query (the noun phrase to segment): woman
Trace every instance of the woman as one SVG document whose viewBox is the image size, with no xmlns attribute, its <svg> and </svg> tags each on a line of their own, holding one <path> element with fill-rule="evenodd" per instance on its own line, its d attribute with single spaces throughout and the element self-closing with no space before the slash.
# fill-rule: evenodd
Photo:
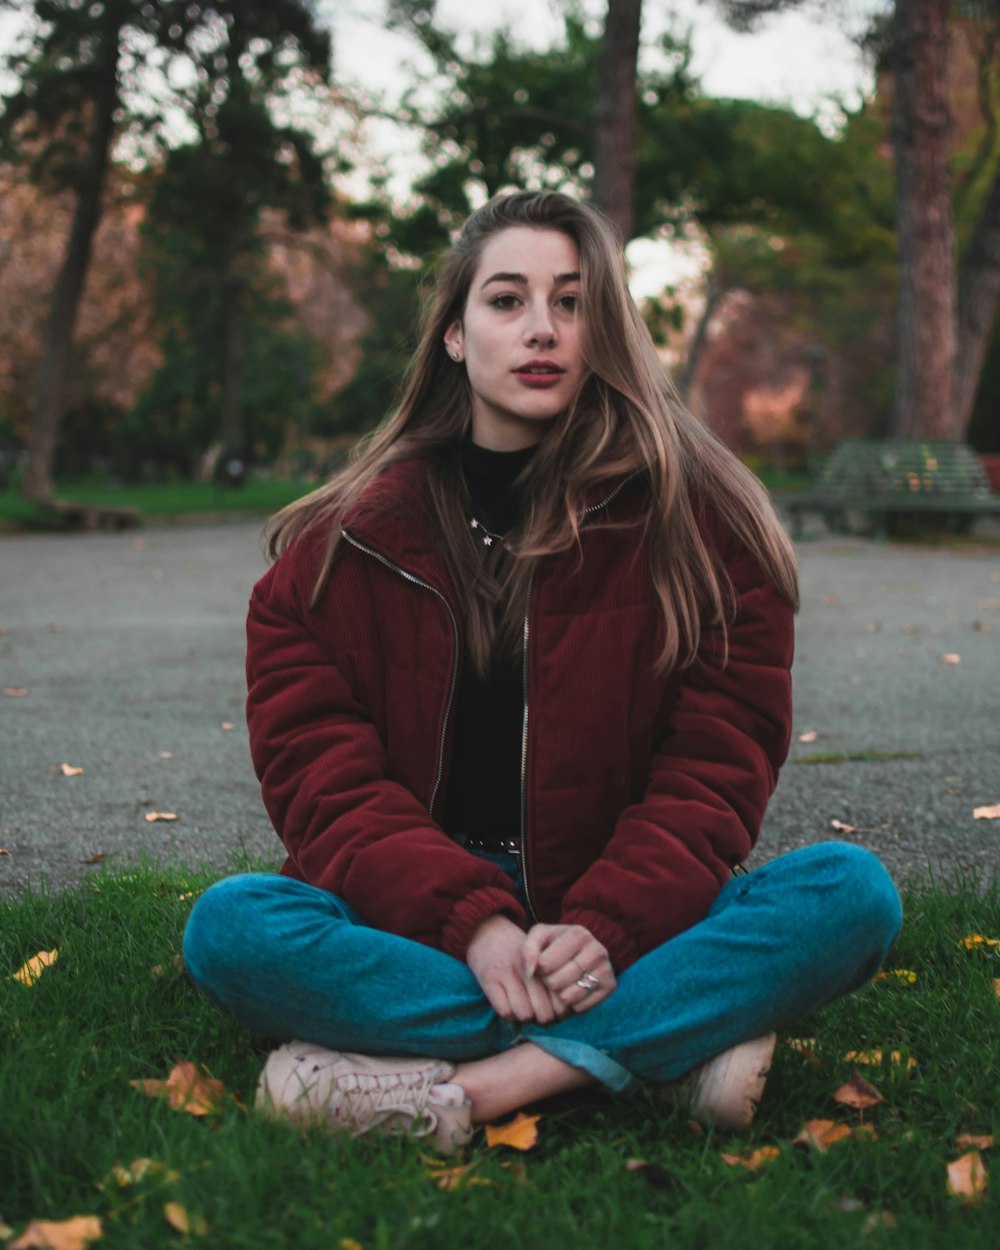
<svg viewBox="0 0 1000 1250">
<path fill-rule="evenodd" d="M 620 246 L 599 214 L 561 194 L 525 192 L 497 198 L 471 217 L 445 261 L 400 405 L 348 469 L 273 520 L 269 551 L 280 557 L 254 590 L 248 623 L 248 728 L 266 806 L 289 855 L 281 875 L 249 874 L 218 882 L 196 903 L 185 938 L 185 961 L 198 986 L 245 1025 L 286 1043 L 269 1057 L 257 1095 L 264 1109 L 362 1132 L 374 1126 L 434 1135 L 444 1149 L 466 1142 L 473 1125 L 591 1082 L 624 1094 L 647 1082 L 669 1082 L 702 1121 L 737 1131 L 750 1125 L 771 1059 L 775 1028 L 867 981 L 883 961 L 902 923 L 898 895 L 883 868 L 868 852 L 839 842 L 811 847 L 735 876 L 753 844 L 789 742 L 795 569 L 793 551 L 759 484 L 677 401 L 627 289 Z"/>
</svg>

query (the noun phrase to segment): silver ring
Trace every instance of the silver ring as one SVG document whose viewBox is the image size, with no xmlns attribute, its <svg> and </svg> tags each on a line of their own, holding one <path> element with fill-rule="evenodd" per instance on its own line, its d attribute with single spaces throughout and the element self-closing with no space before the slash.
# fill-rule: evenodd
<svg viewBox="0 0 1000 1250">
<path fill-rule="evenodd" d="M 576 981 L 576 985 L 588 993 L 592 992 L 601 987 L 601 980 L 589 973 L 584 973 L 582 977 Z"/>
</svg>

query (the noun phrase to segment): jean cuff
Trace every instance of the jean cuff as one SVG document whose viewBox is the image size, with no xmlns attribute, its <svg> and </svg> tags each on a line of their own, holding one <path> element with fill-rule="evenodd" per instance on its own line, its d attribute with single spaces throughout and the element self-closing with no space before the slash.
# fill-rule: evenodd
<svg viewBox="0 0 1000 1250">
<path fill-rule="evenodd" d="M 520 1040 L 531 1042 L 562 1061 L 587 1072 L 606 1088 L 617 1094 L 632 1094 L 641 1087 L 641 1081 L 628 1070 L 604 1052 L 576 1040 L 554 1036 L 545 1027 L 526 1025 L 520 1029 Z"/>
</svg>

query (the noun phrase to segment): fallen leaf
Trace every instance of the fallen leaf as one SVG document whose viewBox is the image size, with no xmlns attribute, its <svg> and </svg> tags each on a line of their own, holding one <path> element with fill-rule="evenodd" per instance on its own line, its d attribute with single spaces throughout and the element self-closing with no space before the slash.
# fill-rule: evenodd
<svg viewBox="0 0 1000 1250">
<path fill-rule="evenodd" d="M 149 823 L 163 821 L 174 821 L 178 819 L 176 813 L 170 812 L 161 812 L 153 811 L 145 814 L 145 820 Z"/>
<path fill-rule="evenodd" d="M 231 731 L 235 729 L 235 723 L 226 721 L 220 724 L 220 728 L 224 731 Z"/>
<path fill-rule="evenodd" d="M 660 1164 L 649 1162 L 643 1159 L 634 1158 L 626 1161 L 625 1166 L 626 1171 L 638 1173 L 645 1183 L 655 1190 L 664 1192 L 676 1189 L 679 1183 L 676 1176 Z"/>
<path fill-rule="evenodd" d="M 101 1218 L 94 1216 L 77 1216 L 61 1221 L 36 1220 L 31 1222 L 19 1238 L 9 1244 L 8 1250 L 84 1250 L 91 1242 L 103 1237 L 103 1228 Z"/>
<path fill-rule="evenodd" d="M 48 951 L 41 951 L 27 961 L 12 975 L 13 979 L 26 986 L 32 986 L 39 978 L 43 970 L 55 962 L 59 955 L 58 947 Z"/>
<path fill-rule="evenodd" d="M 187 1236 L 191 1229 L 190 1219 L 186 1208 L 178 1202 L 171 1201 L 164 1204 L 163 1211 L 167 1223 L 178 1232 Z"/>
<path fill-rule="evenodd" d="M 850 1080 L 835 1091 L 831 1096 L 835 1101 L 843 1105 L 862 1110 L 879 1104 L 884 1101 L 883 1095 L 855 1069 Z"/>
<path fill-rule="evenodd" d="M 815 1066 L 822 1066 L 821 1061 L 815 1052 L 817 1043 L 816 1038 L 782 1038 L 783 1044 L 796 1053 L 804 1057 Z"/>
<path fill-rule="evenodd" d="M 5 1240 L 13 1236 L 13 1228 L 5 1223 L 0 1216 L 0 1238 Z M 0 634 L 2 634 L 3 630 L 0 630 Z"/>
<path fill-rule="evenodd" d="M 105 853 L 95 853 L 86 859 L 79 861 L 84 864 L 97 864 L 103 862 L 106 857 Z"/>
<path fill-rule="evenodd" d="M 816 1119 L 806 1121 L 796 1138 L 792 1142 L 793 1146 L 801 1146 L 814 1149 L 821 1153 L 826 1153 L 830 1146 L 854 1135 L 851 1126 L 828 1119 Z"/>
<path fill-rule="evenodd" d="M 0 847 L 0 855 L 12 856 L 12 852 L 6 848 Z"/>
<path fill-rule="evenodd" d="M 818 740 L 818 731 L 808 731 L 798 735 L 798 740 L 800 743 L 807 744 L 813 743 Z"/>
<path fill-rule="evenodd" d="M 895 980 L 902 984 L 914 984 L 917 979 L 917 975 L 915 971 L 907 969 L 896 969 L 882 970 L 872 979 L 876 982 L 887 980 Z"/>
<path fill-rule="evenodd" d="M 846 1053 L 843 1057 L 846 1062 L 851 1062 L 868 1066 L 879 1066 L 883 1065 L 884 1053 L 880 1048 L 869 1051 L 853 1051 Z M 894 1066 L 901 1066 L 904 1062 L 901 1051 L 895 1050 L 888 1055 L 890 1064 Z M 909 1056 L 904 1063 L 908 1071 L 916 1068 L 916 1060 Z"/>
<path fill-rule="evenodd" d="M 997 998 L 1000 999 L 1000 978 L 994 978 L 993 981 L 994 988 Z"/>
<path fill-rule="evenodd" d="M 3 696 L 11 698 L 22 698 L 28 695 L 29 691 L 29 688 L 25 688 L 3 687 Z"/>
<path fill-rule="evenodd" d="M 1000 939 L 992 938 L 979 934 L 972 934 L 965 937 L 960 941 L 959 946 L 971 951 L 981 946 L 994 947 L 1000 946 Z"/>
<path fill-rule="evenodd" d="M 973 815 L 975 819 L 1000 819 L 1000 804 L 996 804 L 991 806 L 982 806 L 974 808 Z"/>
<path fill-rule="evenodd" d="M 169 759 L 173 758 L 173 752 L 167 751 L 160 751 L 157 756 L 162 759 Z"/>
<path fill-rule="evenodd" d="M 897 1217 L 890 1211 L 876 1211 L 867 1215 L 862 1226 L 864 1232 L 869 1234 L 880 1228 L 893 1229 L 897 1227 Z"/>
<path fill-rule="evenodd" d="M 114 1164 L 109 1175 L 119 1186 L 123 1188 L 141 1181 L 152 1169 L 164 1166 L 151 1159 L 146 1157 L 138 1157 L 128 1165 Z"/>
<path fill-rule="evenodd" d="M 855 833 L 857 828 L 834 818 L 831 822 L 831 827 L 837 831 L 847 834 Z"/>
<path fill-rule="evenodd" d="M 338 1250 L 363 1250 L 362 1244 L 352 1238 L 341 1238 L 338 1244 Z"/>
<path fill-rule="evenodd" d="M 940 660 L 942 663 L 950 665 L 957 665 L 961 663 L 961 657 L 959 653 L 948 653 L 941 655 Z"/>
<path fill-rule="evenodd" d="M 978 1150 L 972 1150 L 947 1165 L 947 1192 L 961 1198 L 965 1203 L 969 1204 L 982 1200 L 985 1196 L 987 1185 L 987 1171 Z"/>
<path fill-rule="evenodd" d="M 761 1146 L 745 1155 L 724 1153 L 720 1154 L 721 1159 L 730 1166 L 741 1166 L 754 1172 L 780 1156 L 780 1149 L 775 1146 Z"/>
<path fill-rule="evenodd" d="M 966 1133 L 959 1135 L 956 1139 L 956 1145 L 961 1148 L 964 1147 L 971 1147 L 979 1150 L 991 1148 L 995 1145 L 995 1139 L 992 1134 L 986 1135 L 981 1135 Z"/>
<path fill-rule="evenodd" d="M 64 762 L 59 765 L 60 770 L 64 776 L 70 777 L 80 775 L 84 772 L 83 767 L 74 766 Z"/>
<path fill-rule="evenodd" d="M 226 1097 L 226 1091 L 223 1082 L 204 1073 L 192 1061 L 183 1061 L 174 1067 L 166 1080 L 146 1079 L 132 1079 L 129 1084 L 151 1097 L 166 1097 L 171 1109 L 182 1110 L 194 1116 L 202 1116 L 219 1110 Z"/>
<path fill-rule="evenodd" d="M 450 1190 L 477 1185 L 493 1185 L 493 1182 L 475 1174 L 470 1174 L 476 1163 L 470 1163 L 431 1171 L 428 1176 L 435 1181 L 440 1189 Z"/>
<path fill-rule="evenodd" d="M 495 1146 L 506 1145 L 518 1150 L 526 1151 L 534 1148 L 538 1137 L 537 1123 L 541 1119 L 540 1115 L 530 1116 L 520 1112 L 515 1119 L 503 1125 L 486 1125 L 486 1145 L 491 1148 Z"/>
</svg>

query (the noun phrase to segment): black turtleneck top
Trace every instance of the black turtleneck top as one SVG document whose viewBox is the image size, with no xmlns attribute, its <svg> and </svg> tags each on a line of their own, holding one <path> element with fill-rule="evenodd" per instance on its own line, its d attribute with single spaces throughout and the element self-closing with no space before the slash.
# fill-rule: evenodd
<svg viewBox="0 0 1000 1250">
<path fill-rule="evenodd" d="M 521 750 L 523 718 L 522 668 L 520 662 L 496 660 L 487 681 L 480 678 L 468 654 L 462 664 L 452 716 L 452 754 L 442 823 L 446 833 L 455 838 L 482 838 L 489 844 L 520 836 Z M 493 534 L 505 535 L 518 521 L 520 502 L 513 483 L 531 459 L 535 447 L 512 452 L 495 452 L 467 442 L 460 447 L 461 466 L 471 498 L 473 516 Z"/>
</svg>

